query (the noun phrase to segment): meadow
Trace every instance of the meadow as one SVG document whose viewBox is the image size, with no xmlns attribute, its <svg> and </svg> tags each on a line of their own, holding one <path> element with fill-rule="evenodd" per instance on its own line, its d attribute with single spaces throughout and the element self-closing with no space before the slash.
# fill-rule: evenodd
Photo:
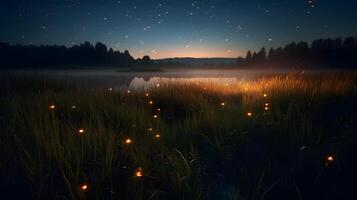
<svg viewBox="0 0 357 200">
<path fill-rule="evenodd" d="M 0 78 L 0 152 L 0 188 L 2 199 L 185 199 L 356 199 L 357 153 L 357 72 L 328 72 L 307 74 L 293 73 L 265 76 L 252 80 L 245 80 L 235 84 L 223 83 L 192 82 L 158 83 L 151 89 L 114 91 L 110 88 L 92 90 L 81 85 L 41 76 L 33 77 L 16 76 Z"/>
</svg>

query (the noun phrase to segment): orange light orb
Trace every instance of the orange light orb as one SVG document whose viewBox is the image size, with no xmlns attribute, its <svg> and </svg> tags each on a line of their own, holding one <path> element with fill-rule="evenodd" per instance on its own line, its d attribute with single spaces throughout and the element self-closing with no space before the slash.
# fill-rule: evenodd
<svg viewBox="0 0 357 200">
<path fill-rule="evenodd" d="M 133 141 L 129 138 L 128 138 L 125 140 L 125 144 L 131 144 L 132 142 Z"/>
<path fill-rule="evenodd" d="M 157 134 L 156 133 L 155 138 L 160 138 L 160 136 L 161 135 Z"/>
<path fill-rule="evenodd" d="M 267 94 L 265 93 L 264 92 L 263 97 L 267 97 Z"/>
<path fill-rule="evenodd" d="M 127 94 L 130 94 L 132 92 L 129 90 L 127 90 Z"/>
<path fill-rule="evenodd" d="M 251 117 L 252 115 L 251 111 L 250 113 L 249 111 L 247 114 L 248 117 Z"/>
<path fill-rule="evenodd" d="M 152 117 L 157 118 L 158 118 L 158 115 L 155 115 Z"/>
<path fill-rule="evenodd" d="M 265 107 L 264 110 L 269 110 L 269 107 Z"/>
<path fill-rule="evenodd" d="M 145 96 L 148 97 L 149 95 L 149 93 L 145 93 Z"/>
<path fill-rule="evenodd" d="M 265 106 L 269 106 L 269 103 L 265 103 Z"/>
<path fill-rule="evenodd" d="M 81 185 L 80 189 L 81 187 L 81 190 L 86 191 L 88 189 L 88 185 L 86 184 L 82 184 L 84 185 Z"/>
<path fill-rule="evenodd" d="M 54 106 L 53 104 L 48 107 L 53 110 L 54 108 L 55 110 L 55 104 Z"/>
<path fill-rule="evenodd" d="M 160 87 L 160 84 L 158 83 L 157 82 L 156 87 Z"/>
<path fill-rule="evenodd" d="M 334 161 L 334 157 L 330 155 L 331 156 L 327 156 L 326 160 L 329 162 L 333 162 Z"/>
<path fill-rule="evenodd" d="M 225 103 L 223 102 L 222 101 L 221 106 L 225 106 Z"/>
<path fill-rule="evenodd" d="M 135 171 L 134 176 L 138 178 L 143 176 L 142 168 L 140 167 Z"/>
<path fill-rule="evenodd" d="M 81 134 L 85 132 L 84 129 L 79 129 L 78 132 L 79 133 Z"/>
<path fill-rule="evenodd" d="M 153 103 L 153 101 L 149 101 L 149 104 L 152 105 Z"/>
</svg>

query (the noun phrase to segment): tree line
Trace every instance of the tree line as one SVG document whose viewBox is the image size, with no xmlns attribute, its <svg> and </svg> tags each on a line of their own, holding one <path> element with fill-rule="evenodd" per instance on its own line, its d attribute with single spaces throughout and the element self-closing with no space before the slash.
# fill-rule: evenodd
<svg viewBox="0 0 357 200">
<path fill-rule="evenodd" d="M 39 46 L 33 45 L 11 45 L 7 43 L 0 43 L 0 68 L 36 68 L 47 67 L 60 68 L 78 66 L 82 65 L 85 66 L 94 65 L 92 66 L 101 65 L 115 66 L 122 67 L 127 67 L 137 65 L 148 65 L 152 62 L 149 56 L 144 56 L 143 59 L 139 59 L 135 60 L 130 54 L 128 50 L 122 52 L 113 50 L 112 48 L 108 48 L 105 44 L 99 42 L 93 45 L 89 42 L 84 42 L 84 43 L 70 47 L 53 45 L 43 45 Z"/>
<path fill-rule="evenodd" d="M 239 57 L 238 60 L 238 65 L 243 67 L 263 69 L 286 68 L 293 68 L 297 69 L 302 68 L 308 69 L 321 68 L 328 68 L 337 69 L 341 68 L 350 69 L 357 67 L 357 38 L 353 37 L 349 37 L 344 39 L 339 38 L 335 39 L 322 39 L 314 40 L 310 45 L 306 42 L 301 42 L 297 43 L 293 42 L 288 44 L 284 47 L 274 48 L 270 48 L 268 52 L 264 47 L 259 51 L 257 52 L 248 51 L 245 58 Z"/>
<path fill-rule="evenodd" d="M 179 59 L 172 63 L 163 62 L 151 60 L 149 56 L 145 56 L 142 58 L 134 59 L 126 49 L 124 52 L 117 51 L 107 47 L 105 44 L 99 42 L 93 45 L 88 41 L 78 45 L 74 45 L 70 47 L 54 45 L 43 45 L 39 46 L 33 45 L 12 45 L 0 42 L 0 68 L 61 68 L 77 66 L 100 66 L 105 65 L 115 67 L 150 66 L 169 67 L 173 65 L 178 66 L 184 66 L 185 64 L 181 63 Z M 270 48 L 268 52 L 264 47 L 256 52 L 252 51 L 248 51 L 245 58 L 239 57 L 236 63 L 229 64 L 230 67 L 262 69 L 291 68 L 296 69 L 343 68 L 349 69 L 356 68 L 357 62 L 357 38 L 353 37 L 349 37 L 344 39 L 339 38 L 335 39 L 322 39 L 314 40 L 310 45 L 306 42 L 301 42 L 297 43 L 293 42 L 288 44 L 284 47 L 274 48 Z M 208 58 L 207 63 L 211 63 Z"/>
</svg>

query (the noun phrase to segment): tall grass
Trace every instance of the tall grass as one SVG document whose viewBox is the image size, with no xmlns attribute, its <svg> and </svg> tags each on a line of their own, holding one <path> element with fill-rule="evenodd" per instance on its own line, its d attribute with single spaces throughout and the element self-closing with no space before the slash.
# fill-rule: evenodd
<svg viewBox="0 0 357 200">
<path fill-rule="evenodd" d="M 332 198 L 350 196 L 354 191 L 345 185 L 350 181 L 348 176 L 357 174 L 351 166 L 357 166 L 350 152 L 356 152 L 356 87 L 357 73 L 328 73 L 311 75 L 289 74 L 244 81 L 234 84 L 192 83 L 184 82 L 166 83 L 147 91 L 118 92 L 98 89 L 94 90 L 72 83 L 41 77 L 24 78 L 20 77 L 5 78 L 0 81 L 2 86 L 0 101 L 1 159 L 0 166 L 2 195 L 12 198 L 29 197 L 37 199 L 220 199 Z M 325 159 L 329 154 L 334 157 L 333 163 Z M 135 177 L 137 171 L 142 173 L 141 177 Z M 83 184 L 88 186 L 87 190 L 82 189 Z M 127 139 L 131 140 L 130 144 L 125 143 Z"/>
</svg>

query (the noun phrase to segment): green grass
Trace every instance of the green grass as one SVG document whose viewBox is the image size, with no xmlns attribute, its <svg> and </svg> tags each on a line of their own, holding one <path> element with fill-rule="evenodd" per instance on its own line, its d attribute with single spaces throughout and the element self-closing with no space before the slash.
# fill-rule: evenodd
<svg viewBox="0 0 357 200">
<path fill-rule="evenodd" d="M 254 81 L 243 81 L 235 85 L 215 85 L 208 83 L 167 83 L 148 91 L 117 92 L 99 89 L 94 92 L 78 85 L 42 77 L 3 77 L 0 82 L 1 86 L 0 108 L 1 154 L 0 169 L 2 194 L 6 197 L 17 198 L 22 197 L 40 199 L 262 199 L 299 199 L 347 197 L 355 191 L 350 187 L 350 178 L 356 175 L 353 151 L 356 152 L 357 74 L 353 73 L 331 73 L 303 76 L 292 74 L 261 78 Z M 333 156 L 334 162 L 326 161 L 328 155 Z M 142 173 L 143 177 L 134 177 L 138 170 Z M 88 186 L 87 190 L 80 189 L 83 184 Z M 129 137 L 133 143 L 124 143 Z M 265 103 L 269 103 L 268 110 L 264 109 Z M 79 133 L 78 129 L 84 129 L 84 133 Z M 253 116 L 246 116 L 249 111 Z"/>
</svg>

